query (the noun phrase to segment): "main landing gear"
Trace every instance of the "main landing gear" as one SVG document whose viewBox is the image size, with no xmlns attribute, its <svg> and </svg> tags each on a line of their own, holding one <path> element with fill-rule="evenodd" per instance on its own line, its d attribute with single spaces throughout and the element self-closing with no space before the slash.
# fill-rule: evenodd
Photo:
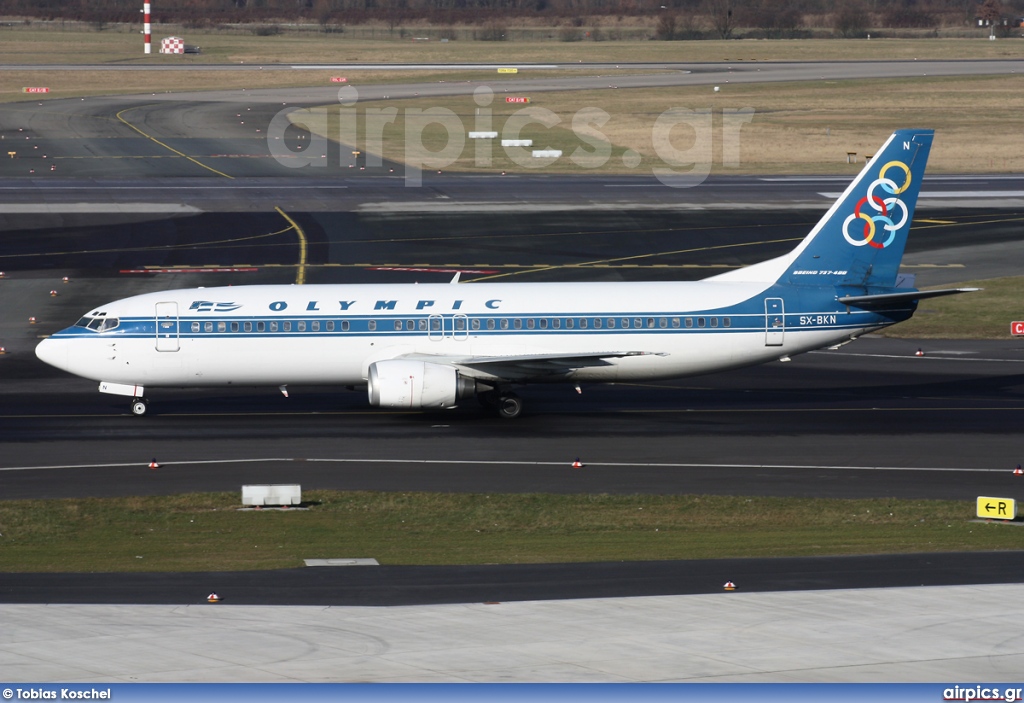
<svg viewBox="0 0 1024 703">
<path fill-rule="evenodd" d="M 134 416 L 142 416 L 147 412 L 149 403 L 148 399 L 140 397 L 135 397 L 131 403 L 131 411 Z"/>
<path fill-rule="evenodd" d="M 518 417 L 522 412 L 524 405 L 522 399 L 513 392 L 499 389 L 482 392 L 477 395 L 478 400 L 485 409 L 496 414 L 500 417 L 508 419 L 513 419 Z"/>
</svg>

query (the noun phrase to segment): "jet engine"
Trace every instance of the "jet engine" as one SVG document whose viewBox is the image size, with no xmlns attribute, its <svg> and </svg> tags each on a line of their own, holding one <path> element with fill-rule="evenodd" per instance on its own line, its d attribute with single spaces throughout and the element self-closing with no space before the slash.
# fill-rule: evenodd
<svg viewBox="0 0 1024 703">
<path fill-rule="evenodd" d="M 368 371 L 368 391 L 369 403 L 374 406 L 408 408 L 436 408 L 453 407 L 459 398 L 471 397 L 476 391 L 476 380 L 462 377 L 456 369 L 444 365 L 415 360 L 394 359 L 378 361 L 370 365 Z"/>
</svg>

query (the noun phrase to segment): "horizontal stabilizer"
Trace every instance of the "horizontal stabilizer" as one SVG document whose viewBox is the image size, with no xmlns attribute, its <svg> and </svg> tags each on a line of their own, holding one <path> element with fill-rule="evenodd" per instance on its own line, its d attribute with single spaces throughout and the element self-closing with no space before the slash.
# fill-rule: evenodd
<svg viewBox="0 0 1024 703">
<path fill-rule="evenodd" d="M 922 291 L 903 291 L 896 293 L 879 294 L 873 295 L 845 296 L 836 299 L 842 304 L 860 307 L 874 307 L 913 302 L 923 299 L 983 290 L 979 288 L 956 288 Z"/>
</svg>

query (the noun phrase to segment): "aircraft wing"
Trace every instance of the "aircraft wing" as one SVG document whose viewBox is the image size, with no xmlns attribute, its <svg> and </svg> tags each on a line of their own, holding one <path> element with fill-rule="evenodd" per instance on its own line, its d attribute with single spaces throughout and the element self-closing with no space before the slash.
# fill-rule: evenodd
<svg viewBox="0 0 1024 703">
<path fill-rule="evenodd" d="M 518 380 L 540 376 L 563 375 L 579 368 L 610 365 L 609 359 L 637 356 L 655 355 L 665 356 L 661 353 L 638 351 L 609 351 L 593 353 L 544 353 L 480 356 L 408 354 L 400 357 L 433 363 L 448 364 L 470 372 L 469 377 L 476 371 L 483 375 L 510 380 Z"/>
</svg>

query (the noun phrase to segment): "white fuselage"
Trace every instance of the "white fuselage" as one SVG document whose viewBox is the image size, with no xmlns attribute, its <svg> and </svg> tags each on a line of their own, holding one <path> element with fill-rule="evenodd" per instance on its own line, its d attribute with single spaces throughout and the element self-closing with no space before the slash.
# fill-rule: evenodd
<svg viewBox="0 0 1024 703">
<path fill-rule="evenodd" d="M 463 375 L 480 380 L 606 382 L 682 377 L 764 362 L 828 345 L 880 326 L 876 315 L 842 307 L 820 295 L 810 307 L 761 283 L 703 281 L 634 283 L 486 283 L 471 284 L 252 286 L 180 290 L 147 294 L 110 303 L 90 314 L 117 320 L 117 326 L 100 332 L 77 326 L 61 331 L 39 346 L 40 358 L 80 376 L 109 383 L 179 387 L 226 385 L 365 384 L 370 363 L 402 357 L 430 357 L 458 368 Z M 567 370 L 556 363 L 530 365 L 521 357 L 569 355 L 608 357 L 604 362 Z M 493 357 L 518 357 L 515 369 L 502 368 Z M 490 358 L 491 365 L 462 365 L 459 361 Z"/>
</svg>

